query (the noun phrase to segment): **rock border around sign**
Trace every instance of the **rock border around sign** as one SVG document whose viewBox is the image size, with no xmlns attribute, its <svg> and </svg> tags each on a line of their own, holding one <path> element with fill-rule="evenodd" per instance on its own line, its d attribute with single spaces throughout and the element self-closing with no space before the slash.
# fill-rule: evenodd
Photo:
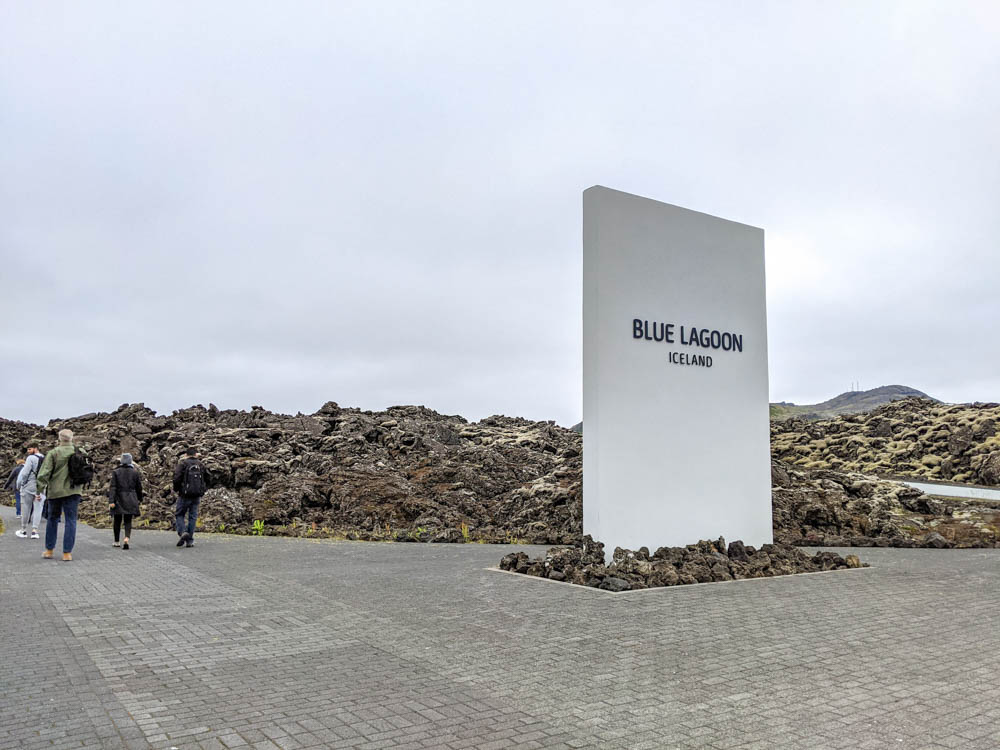
<svg viewBox="0 0 1000 750">
<path fill-rule="evenodd" d="M 867 567 L 856 555 L 841 556 L 828 550 L 822 550 L 811 556 L 791 545 L 767 544 L 758 549 L 738 541 L 727 544 L 722 537 L 715 541 L 703 541 L 683 547 L 661 547 L 652 554 L 644 547 L 637 551 L 616 548 L 609 564 L 605 565 L 604 545 L 585 535 L 582 547 L 553 547 L 542 557 L 531 559 L 525 552 L 513 552 L 501 558 L 499 570 L 618 593 L 629 591 L 726 581 L 773 577 Z"/>
<path fill-rule="evenodd" d="M 667 591 L 685 590 L 705 586 L 712 586 L 726 584 L 735 584 L 756 581 L 764 581 L 776 579 L 819 575 L 852 571 L 876 570 L 876 568 L 864 562 L 860 568 L 843 568 L 810 572 L 777 575 L 758 578 L 747 578 L 724 581 L 688 584 L 672 586 L 661 586 L 621 591 L 612 591 L 595 587 L 524 574 L 502 569 L 496 566 L 487 567 L 482 570 L 517 578 L 527 581 L 558 585 L 580 590 L 593 592 L 603 595 L 621 596 L 623 595 Z"/>
</svg>

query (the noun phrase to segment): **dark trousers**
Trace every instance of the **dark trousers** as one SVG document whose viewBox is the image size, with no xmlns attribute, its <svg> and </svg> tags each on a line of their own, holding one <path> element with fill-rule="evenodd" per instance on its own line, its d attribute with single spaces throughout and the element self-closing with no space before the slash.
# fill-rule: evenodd
<svg viewBox="0 0 1000 750">
<path fill-rule="evenodd" d="M 48 511 L 45 535 L 45 546 L 47 550 L 54 550 L 56 544 L 59 521 L 61 514 L 65 519 L 65 526 L 63 534 L 63 553 L 72 552 L 75 542 L 78 505 L 81 498 L 80 494 L 66 497 L 53 499 L 47 498 Z"/>
<path fill-rule="evenodd" d="M 176 530 L 179 536 L 183 536 L 184 532 L 188 534 L 191 539 L 194 535 L 201 497 L 187 497 L 179 496 L 176 505 L 175 516 Z"/>
<path fill-rule="evenodd" d="M 16 515 L 21 516 L 21 499 L 19 490 L 15 490 L 14 493 L 15 499 L 15 503 Z"/>
<path fill-rule="evenodd" d="M 122 525 L 124 519 L 124 526 L 125 538 L 129 539 L 131 535 L 131 531 L 133 515 L 131 514 L 114 514 L 113 527 L 114 541 L 118 543 Z"/>
</svg>

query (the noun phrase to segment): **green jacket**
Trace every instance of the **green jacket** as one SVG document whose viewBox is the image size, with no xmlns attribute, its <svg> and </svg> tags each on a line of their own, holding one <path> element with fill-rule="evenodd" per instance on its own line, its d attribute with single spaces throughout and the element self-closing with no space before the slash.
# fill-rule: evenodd
<svg viewBox="0 0 1000 750">
<path fill-rule="evenodd" d="M 82 485 L 71 485 L 69 478 L 68 461 L 70 456 L 77 450 L 75 446 L 71 445 L 59 445 L 47 453 L 37 477 L 38 490 L 48 498 L 55 499 L 81 494 L 83 489 Z"/>
</svg>

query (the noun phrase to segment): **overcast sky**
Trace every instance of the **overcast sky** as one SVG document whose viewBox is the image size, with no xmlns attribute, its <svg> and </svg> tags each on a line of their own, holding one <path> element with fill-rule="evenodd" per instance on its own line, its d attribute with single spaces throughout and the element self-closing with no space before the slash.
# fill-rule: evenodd
<svg viewBox="0 0 1000 750">
<path fill-rule="evenodd" d="M 1000 400 L 1000 207 L 1000 6 L 994 3 L 530 2 L 57 3 L 3 1 L 0 7 L 0 247 L 2 254 L 0 416 L 38 422 L 140 401 L 162 412 L 196 403 L 311 413 L 326 401 L 372 409 L 412 402 L 475 419 L 498 412 L 571 424 L 581 417 L 581 191 L 598 183 L 766 229 L 771 398 L 809 404 L 850 388 L 908 384 L 947 401 Z"/>
</svg>

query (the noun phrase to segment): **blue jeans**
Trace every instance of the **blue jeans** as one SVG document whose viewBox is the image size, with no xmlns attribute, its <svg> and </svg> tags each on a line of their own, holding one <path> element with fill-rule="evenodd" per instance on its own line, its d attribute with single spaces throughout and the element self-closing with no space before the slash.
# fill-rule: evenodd
<svg viewBox="0 0 1000 750">
<path fill-rule="evenodd" d="M 57 538 L 59 519 L 62 514 L 65 519 L 65 526 L 63 534 L 63 553 L 71 553 L 75 543 L 78 505 L 82 496 L 78 495 L 73 495 L 55 499 L 47 498 L 48 512 L 45 535 L 45 549 L 54 550 Z"/>
<path fill-rule="evenodd" d="M 14 494 L 15 496 L 15 501 L 16 515 L 21 515 L 21 499 L 19 490 L 15 490 Z"/>
<path fill-rule="evenodd" d="M 176 531 L 180 537 L 186 532 L 193 540 L 201 497 L 197 497 L 191 498 L 178 496 L 175 513 Z M 188 517 L 185 523 L 185 516 Z"/>
</svg>

